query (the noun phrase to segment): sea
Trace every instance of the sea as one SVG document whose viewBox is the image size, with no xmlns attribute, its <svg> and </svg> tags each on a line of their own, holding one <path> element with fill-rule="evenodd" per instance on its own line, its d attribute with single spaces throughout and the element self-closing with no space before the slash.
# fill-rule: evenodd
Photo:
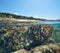
<svg viewBox="0 0 60 53">
<path fill-rule="evenodd" d="M 0 49 L 3 53 L 8 53 L 8 52 L 11 52 L 16 50 L 11 50 L 12 47 L 11 48 L 10 47 L 6 47 L 9 46 L 8 42 L 7 42 L 9 38 L 9 36 L 10 34 L 4 39 L 4 37 L 6 35 L 5 33 L 6 33 L 6 29 L 8 29 L 14 27 L 15 28 L 15 26 L 10 26 L 9 24 L 6 24 L 6 23 L 0 23 Z M 60 21 L 38 21 L 38 22 L 33 23 L 33 25 L 51 25 L 53 27 L 53 31 L 49 38 L 51 38 L 55 42 L 60 44 Z M 26 24 L 30 26 L 29 24 Z M 16 33 L 14 34 L 16 36 Z M 13 41 L 13 39 L 12 40 L 11 42 Z M 8 27 L 7 25 L 9 25 Z M 21 27 L 20 25 L 19 27 Z M 10 37 L 11 39 L 12 37 Z M 8 31 L 10 31 L 8 30 Z M 7 39 L 5 40 L 5 39 Z M 32 26 L 32 25 L 31 25 Z M 1 34 L 2 33 L 2 34 Z M 4 34 L 3 33 L 4 33 Z M 20 35 L 20 34 L 19 34 Z M 13 38 L 14 38 L 14 37 Z M 7 40 L 7 41 L 6 41 Z M 10 43 L 11 44 L 11 43 Z M 14 44 L 14 43 L 13 43 Z M 15 49 L 15 48 L 14 48 Z M 17 50 L 18 50 L 18 49 Z"/>
</svg>

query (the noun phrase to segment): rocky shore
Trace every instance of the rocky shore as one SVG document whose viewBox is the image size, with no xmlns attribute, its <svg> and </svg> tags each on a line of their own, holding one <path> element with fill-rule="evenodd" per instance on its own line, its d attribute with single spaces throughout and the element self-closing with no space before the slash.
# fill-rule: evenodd
<svg viewBox="0 0 60 53">
<path fill-rule="evenodd" d="M 48 44 L 40 46 L 34 48 L 29 51 L 28 51 L 24 49 L 19 50 L 15 52 L 12 53 L 60 53 L 60 45 L 51 43 L 49 44 Z"/>
<path fill-rule="evenodd" d="M 26 30 L 26 28 L 18 28 L 17 27 L 15 29 L 13 27 L 10 27 L 10 26 L 4 26 L 1 28 L 1 30 L 0 30 L 0 49 L 2 53 L 10 53 L 18 50 L 22 51 L 21 53 L 25 51 L 26 52 L 25 50 L 30 50 L 38 46 L 40 46 L 42 43 L 45 42 L 52 33 L 53 31 L 53 27 L 49 25 L 35 25 L 35 26 L 30 26 L 30 27 L 28 27 L 28 29 Z M 23 49 L 23 50 L 20 49 Z M 24 50 L 24 51 L 23 50 Z M 29 52 L 29 51 L 28 52 Z"/>
</svg>

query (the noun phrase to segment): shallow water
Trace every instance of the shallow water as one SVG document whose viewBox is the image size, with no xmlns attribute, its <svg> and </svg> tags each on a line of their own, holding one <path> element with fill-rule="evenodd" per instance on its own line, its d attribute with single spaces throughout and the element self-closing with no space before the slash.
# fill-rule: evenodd
<svg viewBox="0 0 60 53">
<path fill-rule="evenodd" d="M 38 25 L 43 24 L 53 24 L 51 25 L 56 24 L 60 24 L 60 21 L 36 21 L 38 22 L 33 23 Z"/>
<path fill-rule="evenodd" d="M 50 37 L 55 41 L 58 43 L 60 43 L 60 21 L 41 21 L 34 23 L 38 25 L 44 24 L 42 25 L 47 24 L 48 24 L 52 26 L 53 26 L 54 29 L 52 35 Z"/>
<path fill-rule="evenodd" d="M 51 37 L 58 43 L 60 43 L 60 23 L 56 23 L 58 24 L 50 24 L 52 25 L 54 29 L 52 34 Z"/>
<path fill-rule="evenodd" d="M 1 47 L 0 47 L 5 52 L 6 49 L 9 51 L 12 52 L 12 51 L 16 51 L 16 50 L 10 50 L 11 48 L 9 47 L 9 44 L 11 44 L 9 41 L 11 41 L 12 42 L 14 37 L 12 38 L 13 35 L 16 36 L 16 35 L 21 36 L 22 34 L 21 32 L 18 31 L 15 33 L 14 34 L 8 34 L 8 35 L 5 34 L 6 33 L 6 30 L 8 32 L 9 31 L 10 32 L 9 30 L 10 30 L 12 29 L 15 30 L 16 28 L 20 28 L 24 26 L 19 26 L 17 27 L 17 25 L 12 26 L 14 25 L 4 24 L 4 23 L 2 23 L 0 24 L 0 42 L 1 44 L 0 45 Z M 52 38 L 55 42 L 60 43 L 60 21 L 57 22 L 55 20 L 54 22 L 51 22 L 51 21 L 39 21 L 39 22 L 35 22 L 33 25 L 47 25 L 47 24 L 53 26 L 53 32 L 52 32 L 52 35 L 49 38 Z M 30 26 L 29 24 L 26 24 Z M 8 36 L 11 35 L 11 37 Z M 14 45 L 13 46 L 11 45 L 12 48 Z M 8 42 L 5 41 L 7 40 Z M 21 48 L 17 49 L 18 50 Z M 5 36 L 7 36 L 6 38 Z M 28 26 L 25 26 L 28 27 Z M 20 40 L 21 38 L 19 39 Z M 7 29 L 9 29 L 7 30 Z M 5 40 L 5 39 L 7 39 Z M 7 46 L 8 45 L 8 47 Z M 2 32 L 1 32 L 2 31 Z M 10 40 L 9 39 L 10 39 Z M 23 40 L 23 39 L 22 39 Z M 9 40 L 9 41 L 8 41 Z M 15 41 L 15 40 L 14 40 Z M 1 42 L 2 42 L 2 43 Z M 9 42 L 9 43 L 8 42 Z M 14 44 L 14 43 L 13 43 Z M 16 43 L 17 44 L 17 43 Z M 17 46 L 18 47 L 18 46 Z M 8 48 L 9 47 L 9 48 Z"/>
<path fill-rule="evenodd" d="M 60 43 L 60 21 L 38 21 L 40 22 L 36 22 L 35 25 L 37 24 L 38 25 L 45 25 L 49 24 L 49 25 L 53 26 L 54 29 L 52 35 L 50 37 L 55 41 L 58 43 Z"/>
</svg>

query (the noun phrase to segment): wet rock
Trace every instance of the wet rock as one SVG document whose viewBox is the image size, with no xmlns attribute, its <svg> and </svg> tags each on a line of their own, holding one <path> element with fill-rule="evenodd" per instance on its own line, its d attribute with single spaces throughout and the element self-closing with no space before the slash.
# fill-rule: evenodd
<svg viewBox="0 0 60 53">
<path fill-rule="evenodd" d="M 39 25 L 35 26 L 32 26 L 26 31 L 24 35 L 25 35 L 27 41 L 26 42 L 25 40 L 26 44 L 29 43 L 29 46 L 25 46 L 25 49 L 28 49 L 33 48 L 37 46 L 41 45 L 42 42 L 46 41 L 47 38 L 52 34 L 53 28 L 52 26 L 48 25 Z"/>
<path fill-rule="evenodd" d="M 7 52 L 9 53 L 9 52 L 16 51 L 22 49 L 30 50 L 30 49 L 35 48 L 37 46 L 41 45 L 41 43 L 45 42 L 46 39 L 50 36 L 50 34 L 52 34 L 52 31 L 53 31 L 53 27 L 49 25 L 35 25 L 35 26 L 30 26 L 28 29 L 25 29 L 26 27 L 25 28 L 20 28 L 20 29 L 19 28 L 15 28 L 15 29 L 11 28 L 8 27 L 8 29 L 7 29 L 6 33 L 0 36 L 0 38 L 1 39 L 0 42 L 1 42 L 0 48 L 2 44 L 2 48 L 4 49 L 2 51 L 4 51 L 5 53 L 7 53 Z M 3 37 L 4 38 L 3 41 L 2 40 L 1 38 Z M 3 43 L 2 43 L 3 42 Z M 4 45 L 4 46 L 3 46 Z"/>
<path fill-rule="evenodd" d="M 30 53 L 24 49 L 22 49 L 15 52 L 11 52 L 14 53 Z"/>
<path fill-rule="evenodd" d="M 31 50 L 35 52 L 41 51 L 39 52 L 43 53 L 60 53 L 60 46 L 57 44 L 52 44 L 51 42 L 51 44 L 39 46 Z"/>
<path fill-rule="evenodd" d="M 49 44 L 48 44 L 36 47 L 28 51 L 24 49 L 18 50 L 20 51 L 12 52 L 15 53 L 60 53 L 60 45 L 56 44 L 51 44 L 53 43 Z"/>
</svg>

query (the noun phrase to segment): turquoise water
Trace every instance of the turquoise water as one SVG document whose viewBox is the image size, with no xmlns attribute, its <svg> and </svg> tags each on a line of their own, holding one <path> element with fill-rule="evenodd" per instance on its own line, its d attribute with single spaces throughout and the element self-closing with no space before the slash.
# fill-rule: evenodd
<svg viewBox="0 0 60 53">
<path fill-rule="evenodd" d="M 58 24 L 52 24 L 52 25 L 54 29 L 52 34 L 51 37 L 52 38 L 58 43 L 60 43 L 60 24 L 56 23 Z"/>
<path fill-rule="evenodd" d="M 44 24 L 42 25 L 46 24 L 47 26 L 47 24 L 53 26 L 53 30 L 54 28 L 52 35 L 49 37 L 52 38 L 55 42 L 60 43 L 60 21 L 38 21 L 40 22 L 36 22 L 35 25 L 37 24 L 38 25 Z"/>
<path fill-rule="evenodd" d="M 52 38 L 55 42 L 60 43 L 60 21 L 40 21 L 36 23 L 39 24 L 44 24 L 42 25 L 47 24 L 48 24 L 52 26 L 53 26 L 53 32 L 51 36 L 49 37 Z"/>
</svg>

